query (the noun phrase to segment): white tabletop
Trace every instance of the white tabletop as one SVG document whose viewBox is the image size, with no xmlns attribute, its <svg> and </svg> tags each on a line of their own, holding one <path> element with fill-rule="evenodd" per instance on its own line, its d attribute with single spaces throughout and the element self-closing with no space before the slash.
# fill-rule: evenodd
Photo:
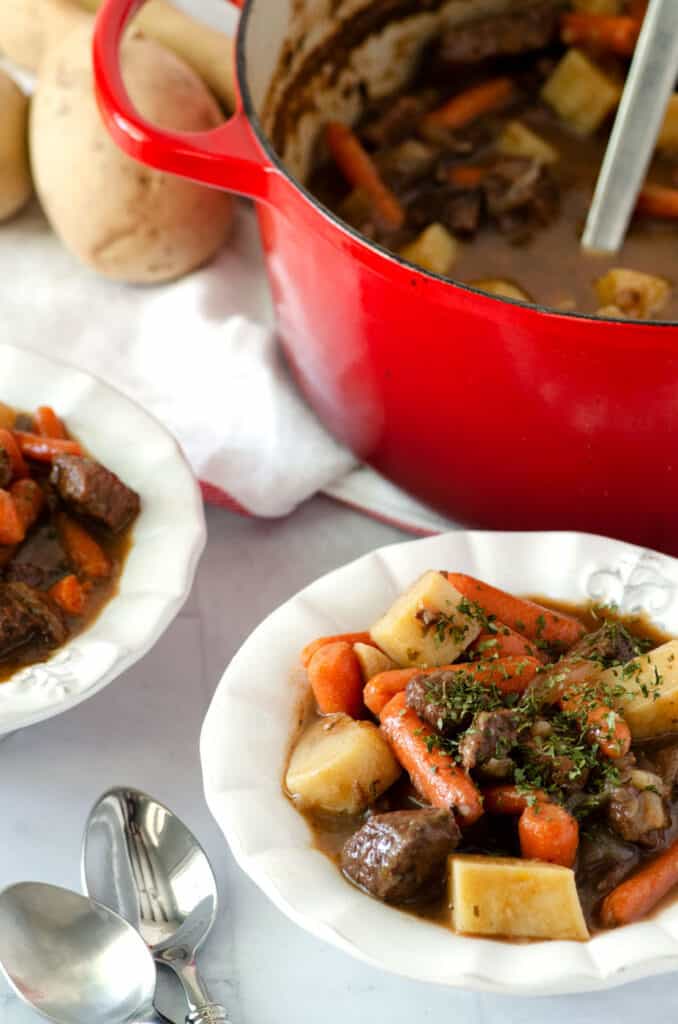
<svg viewBox="0 0 678 1024">
<path fill-rule="evenodd" d="M 635 1024 L 651 1006 L 653 1020 L 672 1020 L 678 1005 L 675 976 L 653 979 L 608 993 L 544 1000 L 512 999 L 436 988 L 397 979 L 365 966 L 314 939 L 283 917 L 236 866 L 203 798 L 198 753 L 199 728 L 208 703 L 226 663 L 259 620 L 310 580 L 375 547 L 403 539 L 403 534 L 320 497 L 285 520 L 267 521 L 241 518 L 215 509 L 209 511 L 209 542 L 190 601 L 152 653 L 103 692 L 66 715 L 14 735 L 0 745 L 0 807 L 2 811 L 1 885 L 30 878 L 79 889 L 79 849 L 83 825 L 92 803 L 109 786 L 122 782 L 150 792 L 179 812 L 204 844 L 218 874 L 222 913 L 200 959 L 215 996 L 225 1003 L 235 1024 L 342 1024 L 365 1021 L 394 1024 L 464 1020 L 476 1024 L 600 1024 L 605 1021 Z M 38 1019 L 0 985 L 0 1023 L 24 1024 Z M 181 1003 L 163 988 L 158 1005 L 181 1024 Z"/>
</svg>

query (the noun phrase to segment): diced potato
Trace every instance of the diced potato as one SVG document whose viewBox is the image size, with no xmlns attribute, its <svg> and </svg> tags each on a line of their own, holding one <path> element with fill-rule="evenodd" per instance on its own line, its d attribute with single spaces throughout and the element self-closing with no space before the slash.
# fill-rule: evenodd
<svg viewBox="0 0 678 1024">
<path fill-rule="evenodd" d="M 386 654 L 374 647 L 368 644 L 356 643 L 352 647 L 360 664 L 363 680 L 366 682 L 374 676 L 382 672 L 391 670 L 399 667 Z"/>
<path fill-rule="evenodd" d="M 459 610 L 459 605 L 467 602 L 441 572 L 429 571 L 400 596 L 388 611 L 370 630 L 373 641 L 401 666 L 431 666 L 449 664 L 480 635 L 481 627 L 477 620 Z"/>
<path fill-rule="evenodd" d="M 589 937 L 578 895 L 573 870 L 542 862 L 480 855 L 454 854 L 448 860 L 449 902 L 454 930 L 463 934 L 517 938 L 573 940 L 586 941 Z"/>
<path fill-rule="evenodd" d="M 416 240 L 403 248 L 399 253 L 403 258 L 420 266 L 424 269 L 443 276 L 449 273 L 458 257 L 459 251 L 459 244 L 443 225 L 435 222 L 425 229 Z"/>
<path fill-rule="evenodd" d="M 526 302 L 534 301 L 517 285 L 507 280 L 501 279 L 483 279 L 469 282 L 470 285 L 477 288 L 488 292 L 492 294 Z"/>
<path fill-rule="evenodd" d="M 506 155 L 536 159 L 543 164 L 553 164 L 559 160 L 559 153 L 554 147 L 518 119 L 507 123 L 498 140 L 498 149 Z"/>
<path fill-rule="evenodd" d="M 572 0 L 572 5 L 575 11 L 584 13 L 608 15 L 616 16 L 622 13 L 622 0 Z"/>
<path fill-rule="evenodd" d="M 602 307 L 607 308 L 616 307 L 624 316 L 645 319 L 652 317 L 663 309 L 671 296 L 671 285 L 663 278 L 624 268 L 614 268 L 595 282 L 595 289 Z"/>
<path fill-rule="evenodd" d="M 601 684 L 614 690 L 623 687 L 627 695 L 620 698 L 620 707 L 636 741 L 678 730 L 678 640 L 672 640 L 650 652 L 624 665 L 608 669 L 599 676 Z"/>
<path fill-rule="evenodd" d="M 374 724 L 366 721 L 356 721 L 342 714 L 328 716 L 312 724 L 302 735 L 292 753 L 286 775 L 286 788 L 300 807 L 335 813 L 357 814 L 362 812 L 396 781 L 402 771 L 388 744 Z"/>
<path fill-rule="evenodd" d="M 667 110 L 657 143 L 659 149 L 666 152 L 673 153 L 678 152 L 678 94 L 674 93 L 670 98 Z"/>
<path fill-rule="evenodd" d="M 582 52 L 574 48 L 567 51 L 542 89 L 542 97 L 570 127 L 575 132 L 582 135 L 592 135 L 616 107 L 622 94 L 622 85 L 607 75 Z"/>
</svg>

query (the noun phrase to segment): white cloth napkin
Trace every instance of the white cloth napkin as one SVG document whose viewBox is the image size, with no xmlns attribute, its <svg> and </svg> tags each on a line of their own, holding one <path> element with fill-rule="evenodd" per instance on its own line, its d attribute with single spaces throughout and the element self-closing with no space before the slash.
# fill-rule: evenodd
<svg viewBox="0 0 678 1024">
<path fill-rule="evenodd" d="M 0 340 L 31 348 L 81 367 L 108 381 L 156 415 L 177 437 L 210 498 L 260 516 L 283 516 L 319 490 L 405 528 L 424 533 L 443 529 L 450 524 L 365 467 L 357 466 L 352 455 L 327 433 L 295 389 L 275 341 L 271 304 L 252 210 L 241 204 L 233 237 L 210 265 L 173 284 L 156 287 L 131 287 L 107 281 L 77 264 L 50 231 L 37 204 L 0 228 Z"/>
</svg>

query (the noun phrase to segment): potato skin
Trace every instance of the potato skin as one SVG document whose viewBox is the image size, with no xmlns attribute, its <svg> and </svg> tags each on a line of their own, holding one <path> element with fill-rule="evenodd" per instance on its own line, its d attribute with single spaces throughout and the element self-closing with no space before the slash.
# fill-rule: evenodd
<svg viewBox="0 0 678 1024">
<path fill-rule="evenodd" d="M 174 279 L 205 263 L 223 243 L 232 221 L 233 201 L 229 195 L 143 166 L 118 149 L 104 127 L 95 101 L 91 60 L 91 27 L 82 24 L 49 51 L 44 61 L 30 119 L 30 143 L 34 182 L 45 212 L 56 233 L 76 257 L 105 276 L 133 283 L 152 283 Z M 219 106 L 193 71 L 181 60 L 152 41 L 137 35 L 128 38 L 122 47 L 122 68 L 129 93 L 141 115 L 163 129 L 205 132 L 222 121 Z"/>
<path fill-rule="evenodd" d="M 17 85 L 5 72 L 0 69 L 0 220 L 4 221 L 19 211 L 27 202 L 33 191 L 30 173 L 27 142 L 28 113 L 29 103 L 28 99 Z"/>
</svg>

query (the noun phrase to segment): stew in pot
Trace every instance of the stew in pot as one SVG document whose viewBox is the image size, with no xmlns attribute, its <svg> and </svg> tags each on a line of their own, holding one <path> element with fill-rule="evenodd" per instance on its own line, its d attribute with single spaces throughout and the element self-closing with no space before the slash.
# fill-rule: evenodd
<svg viewBox="0 0 678 1024">
<path fill-rule="evenodd" d="M 131 527 L 140 510 L 140 498 L 113 473 L 87 455 L 80 443 L 70 437 L 64 424 L 50 407 L 40 407 L 34 415 L 27 415 L 0 403 L 0 682 L 5 681 L 20 667 L 40 661 L 93 621 L 105 603 L 113 596 L 130 542 Z"/>
<path fill-rule="evenodd" d="M 461 573 L 428 571 L 367 632 L 320 638 L 302 651 L 315 708 L 292 751 L 285 776 L 286 792 L 311 823 L 319 848 L 335 860 L 349 880 L 373 897 L 445 923 L 460 933 L 514 939 L 587 939 L 592 928 L 618 926 L 642 919 L 678 882 L 678 643 L 640 617 L 621 617 L 611 608 L 571 607 L 519 598 Z"/>
<path fill-rule="evenodd" d="M 678 94 L 672 95 L 652 167 L 622 252 L 614 256 L 587 254 L 580 249 L 580 238 L 646 4 L 637 0 L 534 0 L 509 13 L 489 14 L 444 33 L 424 54 L 414 79 L 405 92 L 368 105 L 355 129 L 335 122 L 326 126 L 311 187 L 322 201 L 358 230 L 420 267 L 500 295 L 553 308 L 625 318 L 678 320 L 678 296 L 673 289 L 678 217 Z"/>
</svg>

